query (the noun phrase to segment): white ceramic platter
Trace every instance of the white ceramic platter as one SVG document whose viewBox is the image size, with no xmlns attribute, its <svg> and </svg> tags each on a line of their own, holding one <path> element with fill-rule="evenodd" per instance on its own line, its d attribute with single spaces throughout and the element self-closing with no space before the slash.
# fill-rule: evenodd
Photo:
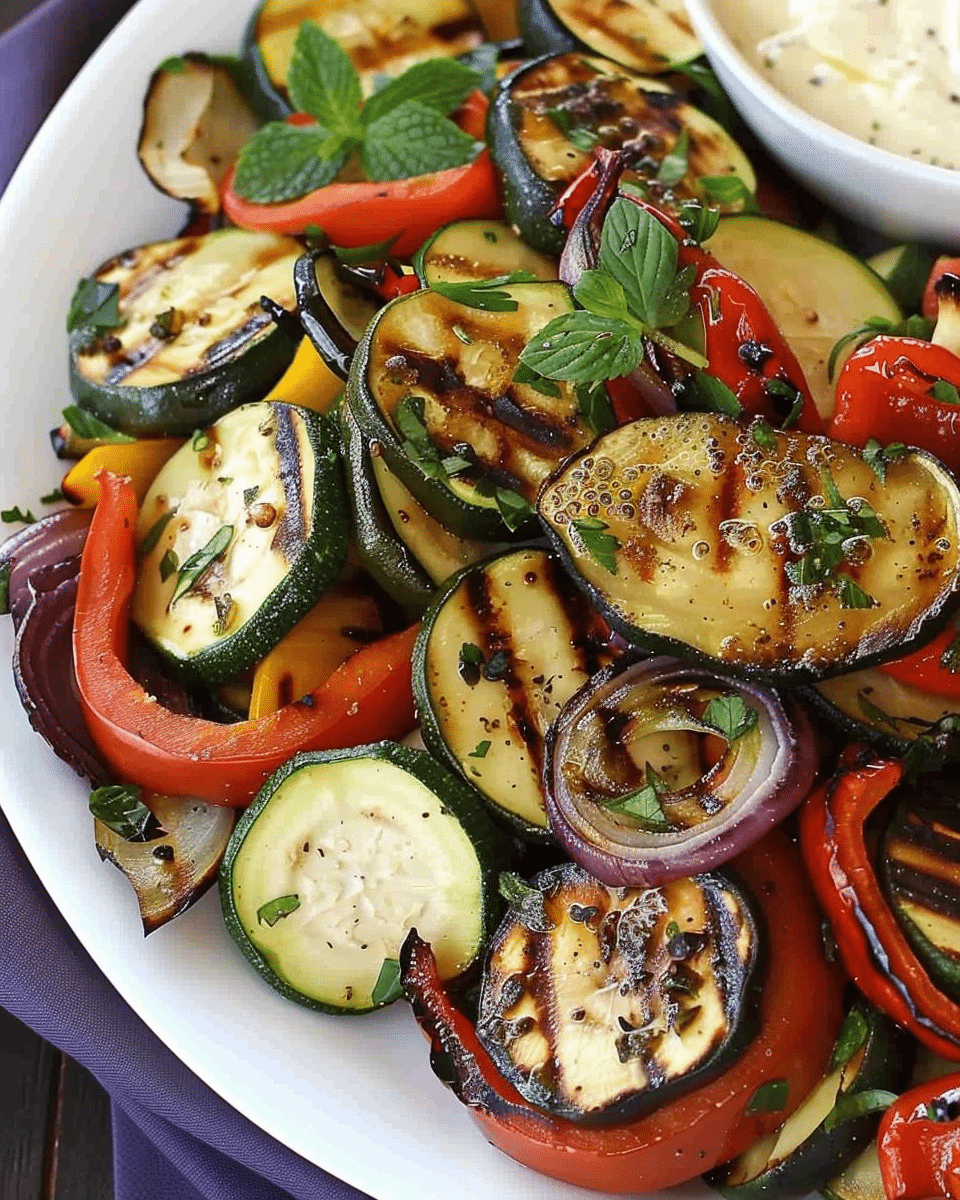
<svg viewBox="0 0 960 1200">
<path fill-rule="evenodd" d="M 426 1045 L 405 1004 L 364 1018 L 326 1018 L 283 1000 L 262 983 L 237 953 L 223 928 L 215 892 L 170 925 L 144 940 L 132 891 L 118 871 L 98 859 L 86 804 L 88 790 L 31 730 L 17 699 L 8 664 L 12 648 L 10 621 L 0 621 L 0 804 L 47 890 L 99 967 L 150 1028 L 209 1086 L 248 1118 L 299 1154 L 381 1200 L 486 1200 L 490 1195 L 536 1200 L 587 1196 L 523 1170 L 486 1144 L 460 1105 L 431 1074 Z M 116 251 L 177 234 L 185 209 L 153 190 L 134 156 L 143 94 L 151 70 L 168 55 L 195 49 L 235 53 L 248 15 L 247 0 L 141 0 L 82 72 L 39 133 L 0 204 L 0 273 L 5 293 L 0 333 L 0 374 L 4 432 L 0 444 L 1 505 L 38 509 L 38 498 L 58 484 L 64 468 L 52 455 L 47 434 L 68 402 L 65 315 L 76 281 Z"/>
</svg>

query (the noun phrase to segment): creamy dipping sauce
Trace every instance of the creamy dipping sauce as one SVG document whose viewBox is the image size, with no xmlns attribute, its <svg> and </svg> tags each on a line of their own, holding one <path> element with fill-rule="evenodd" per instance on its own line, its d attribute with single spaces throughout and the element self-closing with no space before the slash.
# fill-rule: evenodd
<svg viewBox="0 0 960 1200">
<path fill-rule="evenodd" d="M 960 142 L 956 136 L 960 117 L 960 0 L 717 0 L 717 12 L 730 38 L 773 86 L 812 115 L 866 142 L 914 160 L 952 169 L 960 168 Z"/>
</svg>

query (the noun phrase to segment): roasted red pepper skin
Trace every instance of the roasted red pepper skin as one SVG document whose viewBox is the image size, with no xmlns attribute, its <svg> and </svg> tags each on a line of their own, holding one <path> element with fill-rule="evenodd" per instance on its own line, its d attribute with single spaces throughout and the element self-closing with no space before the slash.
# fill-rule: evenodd
<svg viewBox="0 0 960 1200">
<path fill-rule="evenodd" d="M 405 734 L 415 723 L 411 684 L 411 658 L 416 626 L 361 648 L 309 696 L 265 717 L 227 725 L 171 712 L 146 693 L 127 671 L 129 606 L 136 580 L 136 544 L 137 502 L 131 481 L 105 471 L 100 477 L 101 496 L 92 519 L 80 568 L 73 635 L 74 660 L 80 703 L 93 740 L 118 779 L 166 794 L 189 795 L 216 803 L 245 806 L 269 774 L 298 750 L 346 747 Z"/>
<path fill-rule="evenodd" d="M 873 866 L 865 829 L 867 818 L 902 781 L 904 770 L 902 762 L 879 758 L 864 748 L 850 747 L 843 753 L 837 775 L 809 795 L 799 810 L 800 844 L 809 879 L 830 923 L 842 964 L 865 997 L 933 1051 L 952 1061 L 960 1061 L 960 1008 L 937 988 L 908 943 L 885 896 Z"/>
<path fill-rule="evenodd" d="M 960 634 L 952 622 L 929 642 L 910 654 L 879 665 L 879 670 L 905 684 L 935 695 L 960 701 L 960 672 L 947 669 L 943 664 L 943 655 L 951 650 Z"/>
<path fill-rule="evenodd" d="M 640 1193 L 660 1190 L 691 1179 L 738 1154 L 764 1135 L 779 1127 L 823 1075 L 842 1016 L 840 975 L 823 956 L 819 917 L 795 848 L 781 831 L 776 830 L 729 864 L 757 900 L 768 936 L 767 970 L 770 983 L 761 996 L 759 1032 L 740 1057 L 718 1078 L 636 1120 L 609 1127 L 585 1126 L 547 1114 L 531 1106 L 498 1072 L 478 1040 L 472 1023 L 455 1008 L 439 979 L 429 946 L 411 934 L 401 954 L 404 983 L 418 1020 L 431 1042 L 434 1069 L 467 1105 L 485 1137 L 513 1159 L 547 1176 L 578 1186 L 617 1193 Z M 776 1111 L 752 1110 L 751 1103 L 764 1083 L 787 1081 L 787 1103 Z"/>
<path fill-rule="evenodd" d="M 930 390 L 940 379 L 960 389 L 960 358 L 949 349 L 915 338 L 880 335 L 859 348 L 844 363 L 837 381 L 835 410 L 829 428 L 830 437 L 862 447 L 872 439 L 882 444 L 902 443 L 928 450 L 955 472 L 960 473 L 960 405 L 936 399 Z"/>
<path fill-rule="evenodd" d="M 937 1196 L 960 1200 L 960 1073 L 924 1082 L 901 1095 L 884 1114 L 876 1136 L 882 1181 L 887 1200 L 928 1200 Z"/>
<path fill-rule="evenodd" d="M 495 171 L 485 148 L 468 164 L 431 174 L 392 181 L 335 182 L 297 199 L 271 204 L 260 204 L 244 199 L 233 190 L 233 170 L 228 173 L 220 190 L 224 214 L 239 227 L 283 234 L 302 234 L 311 226 L 320 226 L 334 246 L 359 247 L 395 238 L 390 252 L 400 257 L 411 255 L 438 227 L 452 221 L 474 217 L 495 218 L 503 215 Z M 454 115 L 463 130 L 482 141 L 487 100 L 481 92 L 473 93 Z"/>
</svg>

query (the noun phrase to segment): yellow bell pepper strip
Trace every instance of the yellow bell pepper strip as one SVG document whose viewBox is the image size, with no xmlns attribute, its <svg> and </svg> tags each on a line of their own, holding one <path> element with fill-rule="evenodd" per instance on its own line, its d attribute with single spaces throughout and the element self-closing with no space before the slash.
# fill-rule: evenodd
<svg viewBox="0 0 960 1200">
<path fill-rule="evenodd" d="M 134 442 L 106 444 L 92 448 L 71 468 L 62 481 L 61 490 L 66 500 L 79 507 L 94 507 L 99 497 L 98 472 L 103 470 L 127 477 L 131 480 L 138 502 L 142 500 L 159 470 L 183 443 L 181 438 L 140 439 Z"/>
<path fill-rule="evenodd" d="M 334 374 L 319 355 L 309 338 L 304 337 L 299 344 L 293 359 L 284 374 L 264 399 L 268 401 L 282 401 L 324 413 L 331 411 L 343 389 L 343 380 Z"/>
<path fill-rule="evenodd" d="M 99 476 L 101 495 L 93 516 L 80 568 L 73 635 L 74 664 L 81 708 L 95 744 L 118 779 L 169 794 L 191 795 L 214 803 L 247 805 L 267 776 L 296 751 L 353 746 L 381 738 L 401 737 L 415 724 L 411 684 L 411 655 L 417 627 L 394 633 L 357 651 L 315 691 L 269 716 L 228 725 L 169 711 L 146 692 L 127 670 L 129 604 L 136 581 L 136 542 L 137 504 L 134 489 L 127 480 L 106 471 Z"/>
</svg>

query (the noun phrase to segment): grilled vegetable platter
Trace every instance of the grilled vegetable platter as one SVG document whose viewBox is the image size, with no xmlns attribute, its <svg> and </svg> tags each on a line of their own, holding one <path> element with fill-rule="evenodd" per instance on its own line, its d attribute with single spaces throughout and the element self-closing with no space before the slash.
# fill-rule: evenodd
<svg viewBox="0 0 960 1200">
<path fill-rule="evenodd" d="M 186 46 L 145 78 L 138 161 L 177 215 L 147 243 L 120 245 L 76 282 L 62 343 L 69 394 L 45 449 L 63 479 L 54 495 L 5 499 L 0 581 L 14 636 L 13 681 L 35 732 L 87 782 L 96 848 L 134 887 L 145 934 L 167 925 L 213 886 L 232 942 L 264 987 L 311 1011 L 319 1032 L 397 1002 L 433 1071 L 498 1150 L 550 1179 L 607 1193 L 654 1194 L 698 1179 L 725 1196 L 908 1200 L 955 1194 L 960 1165 L 960 353 L 959 247 L 888 246 L 847 225 L 777 173 L 728 106 L 678 5 L 522 0 L 515 15 L 464 0 L 303 4 L 262 0 L 232 56 Z"/>
</svg>

